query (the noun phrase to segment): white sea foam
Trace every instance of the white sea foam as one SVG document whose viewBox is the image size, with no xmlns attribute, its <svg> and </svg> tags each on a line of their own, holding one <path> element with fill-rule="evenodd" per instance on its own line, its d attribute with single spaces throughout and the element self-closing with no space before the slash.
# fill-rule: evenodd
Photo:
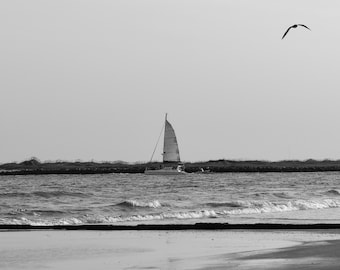
<svg viewBox="0 0 340 270">
<path fill-rule="evenodd" d="M 8 219 L 6 218 L 0 219 L 0 224 L 13 225 L 24 225 L 41 226 L 62 225 L 80 225 L 85 223 L 81 220 L 77 218 L 72 217 L 70 218 L 66 218 L 49 220 L 41 219 L 31 219 L 23 217 L 22 218 L 16 219 Z"/>
<path fill-rule="evenodd" d="M 216 218 L 217 216 L 216 212 L 213 210 L 203 210 L 201 211 L 196 211 L 180 212 L 168 213 L 152 214 L 140 215 L 136 215 L 125 217 L 102 217 L 98 218 L 105 223 L 125 222 L 132 221 L 148 221 L 155 220 L 176 219 L 182 220 L 185 219 L 190 219 L 211 218 Z"/>
<path fill-rule="evenodd" d="M 242 207 L 235 209 L 230 209 L 219 211 L 211 210 L 207 210 L 180 212 L 172 212 L 152 214 L 144 214 L 128 216 L 105 216 L 101 215 L 93 216 L 84 216 L 81 218 L 77 218 L 73 217 L 48 220 L 41 219 L 27 218 L 23 217 L 14 219 L 0 219 L 0 224 L 35 225 L 45 226 L 54 225 L 69 225 L 92 224 L 96 224 L 100 223 L 107 224 L 111 224 L 123 222 L 139 221 L 143 221 L 172 220 L 170 219 L 178 220 L 210 218 L 217 218 L 221 216 L 256 214 L 276 212 L 298 211 L 301 210 L 318 209 L 335 208 L 340 207 L 340 201 L 331 199 L 325 199 L 321 200 L 300 200 L 275 203 L 267 201 L 240 201 L 239 203 Z"/>
<path fill-rule="evenodd" d="M 171 212 L 140 214 L 128 216 L 85 215 L 80 218 L 72 217 L 55 219 L 44 219 L 31 217 L 29 218 L 25 217 L 9 219 L 5 218 L 0 219 L 0 224 L 33 225 L 47 226 L 52 225 L 69 225 L 92 224 L 112 224 L 124 222 L 128 222 L 170 220 L 184 220 L 208 218 L 216 218 L 226 216 L 255 214 L 279 212 L 298 211 L 318 209 L 336 208 L 340 207 L 340 200 L 328 199 L 322 199 L 318 200 L 301 200 L 276 202 L 264 201 L 238 201 L 239 208 L 234 208 L 216 211 L 212 209 L 206 210 Z"/>
<path fill-rule="evenodd" d="M 123 217 L 121 216 L 104 216 L 100 215 L 94 216 L 85 216 L 82 218 L 65 218 L 49 220 L 37 219 L 19 218 L 21 219 L 0 219 L 0 224 L 27 225 L 45 226 L 56 225 L 69 225 L 92 224 L 96 224 L 100 223 L 107 224 L 111 224 L 120 222 L 141 221 L 163 220 L 168 219 L 175 219 L 182 220 L 189 219 L 212 218 L 218 217 L 217 216 L 216 212 L 212 210 L 204 210 L 200 211 L 179 212 L 169 213 L 151 214 L 139 215 L 135 215 Z"/>
<path fill-rule="evenodd" d="M 250 174 L 216 174 L 202 175 L 188 174 L 182 177 L 180 181 L 174 178 L 149 178 L 142 174 L 113 174 L 92 176 L 88 175 L 46 175 L 37 177 L 17 176 L 14 182 L 13 177 L 3 176 L 0 182 L 0 224 L 17 224 L 50 225 L 64 224 L 68 225 L 87 224 L 118 224 L 131 221 L 138 224 L 149 223 L 177 222 L 181 223 L 190 222 L 195 219 L 201 220 L 215 218 L 214 222 L 233 222 L 245 218 L 254 219 L 263 217 L 262 213 L 279 213 L 270 216 L 276 216 L 281 221 L 280 217 L 299 217 L 299 213 L 307 219 L 314 208 L 319 213 L 311 218 L 324 222 L 324 215 L 333 212 L 333 219 L 340 220 L 340 190 L 338 183 L 339 172 L 329 172 L 325 173 L 288 173 Z"/>
<path fill-rule="evenodd" d="M 255 214 L 281 212 L 296 211 L 319 209 L 336 208 L 340 207 L 340 200 L 328 199 L 321 199 L 317 200 L 306 200 L 284 201 L 277 202 L 263 201 L 244 201 L 232 202 L 240 206 L 236 209 L 235 207 L 223 210 L 206 209 L 193 211 L 168 212 L 144 214 L 139 214 L 127 216 L 120 216 L 89 215 L 85 215 L 81 217 L 73 217 L 63 218 L 45 219 L 34 217 L 25 217 L 9 219 L 10 218 L 4 218 L 0 219 L 0 224 L 29 225 L 38 225 L 42 226 L 57 225 L 70 225 L 93 224 L 112 224 L 124 222 L 152 221 L 167 220 L 184 220 L 210 218 L 216 218 L 226 216 Z"/>
<path fill-rule="evenodd" d="M 304 200 L 288 201 L 280 202 L 258 201 L 241 201 L 237 203 L 242 207 L 236 209 L 224 210 L 220 213 L 230 215 L 245 214 L 249 214 L 277 212 L 295 211 L 302 210 L 322 209 L 331 208 L 335 208 L 340 207 L 340 201 L 331 199 L 323 199 L 319 200 Z"/>
<path fill-rule="evenodd" d="M 121 205 L 131 207 L 142 207 L 157 208 L 162 207 L 161 203 L 157 200 L 155 200 L 148 202 L 144 202 L 136 200 L 127 200 L 123 202 L 118 204 L 119 205 Z"/>
</svg>

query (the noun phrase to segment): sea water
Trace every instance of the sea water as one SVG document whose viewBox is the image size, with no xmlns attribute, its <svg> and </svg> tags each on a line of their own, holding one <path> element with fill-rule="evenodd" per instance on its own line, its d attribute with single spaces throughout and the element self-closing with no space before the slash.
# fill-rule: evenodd
<svg viewBox="0 0 340 270">
<path fill-rule="evenodd" d="M 141 174 L 67 175 L 0 176 L 0 224 L 60 225 L 105 224 L 121 225 L 126 224 L 195 223 L 200 222 L 245 223 L 340 223 L 340 172 L 324 172 L 320 173 L 256 173 L 190 174 L 178 176 L 152 176 Z"/>
</svg>

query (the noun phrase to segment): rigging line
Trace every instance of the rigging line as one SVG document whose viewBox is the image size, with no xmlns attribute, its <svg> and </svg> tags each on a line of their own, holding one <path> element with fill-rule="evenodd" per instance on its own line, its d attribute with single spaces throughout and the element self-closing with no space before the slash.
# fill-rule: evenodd
<svg viewBox="0 0 340 270">
<path fill-rule="evenodd" d="M 163 125 L 160 133 L 156 144 L 151 157 L 150 162 L 152 161 L 153 157 L 159 142 L 161 136 L 164 129 L 165 125 Z"/>
</svg>

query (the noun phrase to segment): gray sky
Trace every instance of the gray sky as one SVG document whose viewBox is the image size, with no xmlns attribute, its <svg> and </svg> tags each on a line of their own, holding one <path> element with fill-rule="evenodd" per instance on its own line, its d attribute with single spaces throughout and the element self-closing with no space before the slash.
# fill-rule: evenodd
<svg viewBox="0 0 340 270">
<path fill-rule="evenodd" d="M 340 112 L 340 1 L 301 0 L 278 0 L 168 0 L 113 0 L 102 1 L 70 0 L 47 1 L 43 0 L 12 0 L 0 2 L 0 121 L 1 125 L 0 162 L 20 161 L 35 155 L 42 160 L 103 160 L 148 161 L 150 157 L 162 126 L 166 112 L 177 134 L 182 161 L 194 161 L 223 158 L 230 159 L 260 159 L 271 160 L 316 158 L 340 159 L 340 127 L 338 119 Z M 294 23 L 305 23 L 312 31 L 301 28 L 291 30 L 285 39 L 281 40 L 284 31 Z M 161 160 L 160 147 L 155 154 L 156 159 Z"/>
</svg>

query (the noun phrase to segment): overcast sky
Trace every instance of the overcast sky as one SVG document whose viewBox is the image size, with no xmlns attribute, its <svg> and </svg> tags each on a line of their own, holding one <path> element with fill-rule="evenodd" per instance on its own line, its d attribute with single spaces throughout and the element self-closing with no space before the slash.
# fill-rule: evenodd
<svg viewBox="0 0 340 270">
<path fill-rule="evenodd" d="M 19 161 L 35 156 L 43 160 L 106 160 L 149 161 L 163 123 L 166 112 L 177 134 L 182 161 L 196 161 L 214 159 L 256 159 L 271 160 L 294 159 L 340 159 L 340 1 L 300 0 L 279 0 L 167 0 L 95 0 L 50 0 L 12 0 L 0 2 L 0 124 L 0 162 Z M 306 24 L 312 31 L 302 28 L 292 29 L 282 41 L 281 36 L 289 26 L 296 23 Z M 161 160 L 161 147 L 156 151 L 155 159 Z"/>
</svg>

